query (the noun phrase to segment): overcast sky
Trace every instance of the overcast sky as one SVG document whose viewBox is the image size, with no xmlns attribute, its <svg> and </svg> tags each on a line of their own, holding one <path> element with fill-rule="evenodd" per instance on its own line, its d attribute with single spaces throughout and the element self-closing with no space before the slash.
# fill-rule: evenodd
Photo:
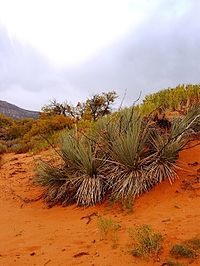
<svg viewBox="0 0 200 266">
<path fill-rule="evenodd" d="M 0 0 L 0 99 L 5 100 L 27 109 L 38 110 L 51 99 L 55 98 L 60 101 L 67 101 L 74 104 L 96 93 L 105 91 L 116 90 L 121 97 L 127 88 L 127 95 L 124 104 L 129 106 L 138 96 L 141 90 L 143 97 L 150 92 L 184 83 L 200 83 L 200 0 L 194 0 L 74 0 Z"/>
</svg>

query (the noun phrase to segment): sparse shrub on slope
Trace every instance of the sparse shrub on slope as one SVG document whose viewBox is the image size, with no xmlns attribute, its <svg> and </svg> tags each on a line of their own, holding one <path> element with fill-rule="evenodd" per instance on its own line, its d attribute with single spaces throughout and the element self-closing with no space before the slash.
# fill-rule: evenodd
<svg viewBox="0 0 200 266">
<path fill-rule="evenodd" d="M 192 107 L 190 106 L 199 105 L 200 103 L 200 86 L 199 84 L 195 85 L 190 84 L 188 85 L 180 85 L 174 88 L 171 88 L 165 89 L 153 94 L 147 95 L 144 100 L 142 105 L 140 106 L 142 111 L 144 114 L 148 114 L 157 108 L 160 107 L 173 111 L 178 111 L 182 113 L 186 114 L 188 110 Z"/>
<path fill-rule="evenodd" d="M 198 238 L 194 238 L 187 240 L 181 243 L 173 245 L 173 246 L 170 251 L 170 253 L 173 257 L 178 258 L 195 258 L 199 255 L 200 249 L 200 239 Z"/>
<path fill-rule="evenodd" d="M 101 216 L 97 218 L 97 227 L 100 234 L 102 240 L 104 240 L 110 238 L 112 241 L 112 247 L 115 248 L 117 247 L 118 237 L 118 232 L 121 227 L 121 225 L 115 221 L 110 218 L 106 218 Z"/>
<path fill-rule="evenodd" d="M 131 239 L 133 247 L 132 251 L 131 252 L 133 256 L 142 257 L 157 256 L 160 251 L 161 251 L 162 247 L 162 242 L 164 238 L 161 233 L 157 232 L 156 232 L 148 225 L 142 225 L 135 228 L 130 228 L 129 231 L 129 235 Z"/>
<path fill-rule="evenodd" d="M 177 244 L 173 246 L 170 252 L 171 255 L 176 258 L 195 258 L 196 254 L 194 250 L 186 245 L 182 244 Z"/>
<path fill-rule="evenodd" d="M 184 266 L 186 265 L 181 262 L 172 260 L 169 260 L 165 262 L 161 265 L 166 266 Z"/>
</svg>

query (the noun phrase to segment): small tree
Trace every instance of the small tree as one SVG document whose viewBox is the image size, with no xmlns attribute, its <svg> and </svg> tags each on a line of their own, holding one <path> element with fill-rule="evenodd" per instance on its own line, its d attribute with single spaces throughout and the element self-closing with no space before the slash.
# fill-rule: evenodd
<svg viewBox="0 0 200 266">
<path fill-rule="evenodd" d="M 117 97 L 117 95 L 115 91 L 111 91 L 111 92 L 99 94 L 94 95 L 85 102 L 78 102 L 76 106 L 71 105 L 66 102 L 62 103 L 57 102 L 55 99 L 51 101 L 50 100 L 50 104 L 44 106 L 42 109 L 43 114 L 52 115 L 62 115 L 66 116 L 80 120 L 81 118 L 86 119 L 91 119 L 94 121 L 98 120 L 99 118 L 108 114 L 111 112 L 111 106 L 114 102 Z"/>
<path fill-rule="evenodd" d="M 107 93 L 97 94 L 93 95 L 92 98 L 87 100 L 86 103 L 86 108 L 90 114 L 92 118 L 93 121 L 95 121 L 99 119 L 99 118 L 108 114 L 111 112 L 111 106 L 114 102 L 117 97 L 117 95 L 115 91 L 112 91 Z"/>
<path fill-rule="evenodd" d="M 57 102 L 57 101 L 58 100 L 54 99 L 50 101 L 50 104 L 46 105 L 45 104 L 42 108 L 42 112 L 49 115 L 62 115 L 66 116 L 67 106 L 65 104 Z"/>
</svg>

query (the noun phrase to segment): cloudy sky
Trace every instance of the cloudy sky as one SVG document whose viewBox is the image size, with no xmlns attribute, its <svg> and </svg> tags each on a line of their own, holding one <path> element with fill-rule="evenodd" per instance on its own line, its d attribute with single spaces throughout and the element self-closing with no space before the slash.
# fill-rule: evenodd
<svg viewBox="0 0 200 266">
<path fill-rule="evenodd" d="M 27 109 L 38 110 L 51 99 L 55 98 L 60 101 L 67 101 L 74 104 L 78 101 L 84 100 L 94 94 L 105 91 L 116 90 L 121 99 L 126 89 L 127 93 L 124 104 L 129 105 L 136 99 L 141 91 L 143 97 L 147 94 L 167 87 L 185 83 L 200 83 L 200 0 L 194 0 L 49 0 L 0 0 L 0 99 L 5 100 Z"/>
</svg>

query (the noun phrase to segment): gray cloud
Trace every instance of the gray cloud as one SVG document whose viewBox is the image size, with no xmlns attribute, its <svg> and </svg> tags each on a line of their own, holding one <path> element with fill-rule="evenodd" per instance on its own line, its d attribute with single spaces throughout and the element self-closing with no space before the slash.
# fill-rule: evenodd
<svg viewBox="0 0 200 266">
<path fill-rule="evenodd" d="M 130 104 L 139 95 L 139 91 L 142 91 L 143 95 L 166 87 L 184 83 L 200 83 L 200 34 L 200 22 L 199 17 L 200 5 L 199 1 L 192 0 L 188 1 L 158 1 L 158 6 L 143 24 L 135 30 L 131 31 L 125 36 L 110 46 L 99 52 L 92 58 L 86 62 L 76 67 L 68 67 L 62 70 L 56 69 L 40 54 L 32 48 L 24 45 L 15 40 L 10 40 L 7 33 L 4 29 L 0 30 L 0 98 L 10 101 L 26 108 L 34 109 L 38 109 L 50 99 L 55 98 L 62 101 L 67 100 L 74 103 L 79 100 L 83 100 L 94 93 L 115 89 L 121 97 L 126 88 L 128 90 L 127 97 L 125 104 Z"/>
<path fill-rule="evenodd" d="M 10 39 L 7 32 L 4 28 L 0 28 L 0 99 L 9 101 L 25 108 L 36 109 L 38 110 L 51 99 L 55 97 L 59 100 L 63 101 L 63 97 L 66 98 L 66 95 L 71 95 L 72 99 L 77 99 L 78 95 L 73 95 L 72 87 L 61 72 L 56 69 L 38 52 L 31 47 L 21 44 L 19 41 Z"/>
<path fill-rule="evenodd" d="M 120 41 L 105 51 L 103 51 L 90 61 L 76 69 L 73 70 L 69 79 L 71 83 L 93 92 L 107 88 L 116 88 L 120 94 L 127 88 L 128 92 L 126 103 L 130 103 L 136 98 L 141 90 L 144 95 L 153 91 L 182 83 L 200 83 L 200 48 L 200 22 L 199 17 L 200 5 L 195 1 L 191 1 L 189 6 L 177 15 L 178 10 L 178 6 L 174 4 L 174 1 L 161 1 L 162 3 L 155 12 L 142 26 L 138 28 L 136 32 L 131 32 Z"/>
</svg>

